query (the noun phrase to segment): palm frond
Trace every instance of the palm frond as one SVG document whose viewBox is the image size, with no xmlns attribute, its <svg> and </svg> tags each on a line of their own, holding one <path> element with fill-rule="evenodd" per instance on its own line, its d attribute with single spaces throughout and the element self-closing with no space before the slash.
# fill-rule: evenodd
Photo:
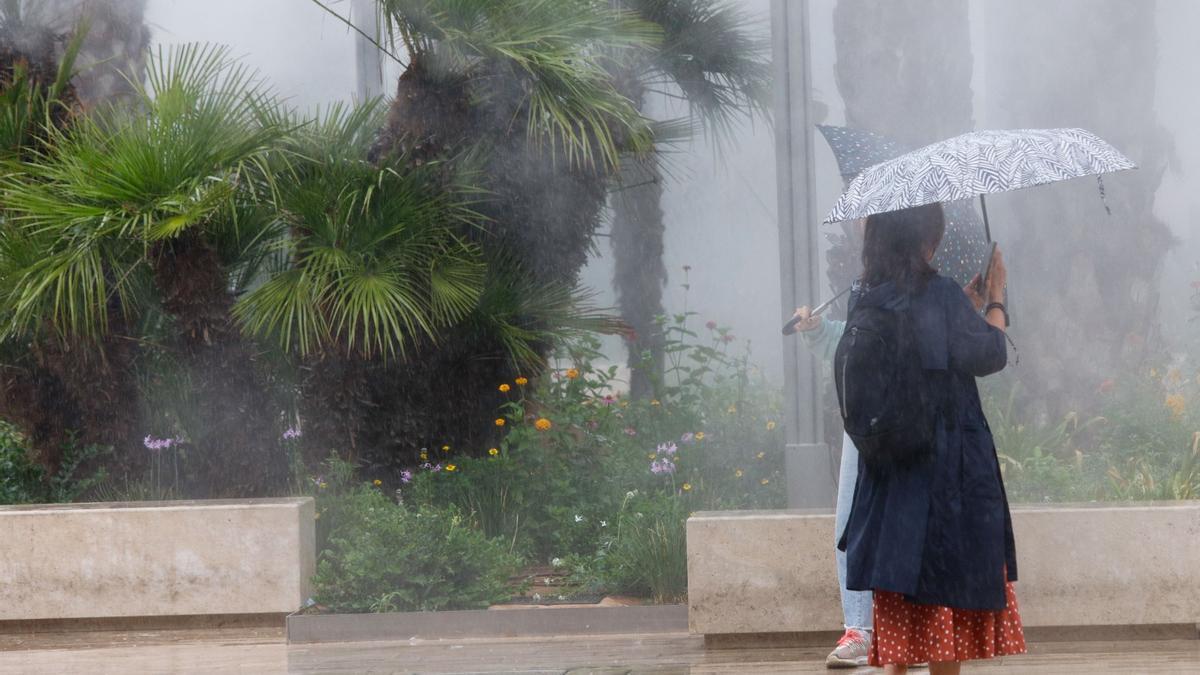
<svg viewBox="0 0 1200 675">
<path fill-rule="evenodd" d="M 749 114 L 770 118 L 771 92 L 771 73 L 769 61 L 769 32 L 745 14 L 744 10 L 728 0 L 623 0 L 628 8 L 647 21 L 661 27 L 664 39 L 648 63 L 648 78 L 663 76 L 677 86 L 691 109 L 705 124 L 706 128 L 720 136 L 728 137 L 737 118 Z"/>
<path fill-rule="evenodd" d="M 105 332 L 110 301 L 132 310 L 135 273 L 151 255 L 155 242 L 174 238 L 200 226 L 216 241 L 230 228 L 237 228 L 236 201 L 256 195 L 265 165 L 263 159 L 284 132 L 278 127 L 262 124 L 261 111 L 270 96 L 250 72 L 230 59 L 226 48 L 193 45 L 158 51 L 149 61 L 147 84 L 134 83 L 141 99 L 141 108 L 106 106 L 76 120 L 68 129 L 48 129 L 48 141 L 0 181 L 9 226 L 20 232 L 13 234 L 42 246 L 45 254 L 14 275 L 10 294 L 11 331 L 25 329 L 38 319 L 48 320 L 65 334 L 94 337 Z M 255 240 L 255 233 L 233 231 L 234 239 Z"/>
<path fill-rule="evenodd" d="M 239 300 L 234 313 L 248 333 L 276 341 L 284 349 L 307 355 L 318 349 L 340 349 L 370 356 L 405 357 L 415 340 L 435 340 L 440 329 L 457 322 L 473 310 L 482 291 L 484 268 L 478 248 L 464 241 L 458 230 L 475 226 L 480 219 L 471 212 L 469 194 L 446 182 L 445 169 L 438 163 L 415 166 L 399 160 L 378 168 L 364 160 L 378 116 L 377 101 L 355 108 L 333 107 L 297 126 L 287 141 L 286 178 L 278 182 L 278 211 L 287 231 L 277 245 L 290 256 L 289 263 Z"/>
</svg>

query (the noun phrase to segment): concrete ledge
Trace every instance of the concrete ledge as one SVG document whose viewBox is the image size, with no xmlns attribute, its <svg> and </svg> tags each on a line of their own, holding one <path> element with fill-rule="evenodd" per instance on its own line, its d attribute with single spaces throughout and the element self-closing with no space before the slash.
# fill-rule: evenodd
<svg viewBox="0 0 1200 675">
<path fill-rule="evenodd" d="M 293 615 L 286 620 L 289 643 L 302 643 L 479 638 L 534 637 L 579 635 L 676 633 L 687 632 L 687 607 L 680 605 L 577 608 L 554 608 L 396 613 L 377 614 Z"/>
<path fill-rule="evenodd" d="M 1194 638 L 1200 618 L 1200 501 L 1147 504 L 1030 506 L 1013 508 L 1020 572 L 1017 588 L 1023 622 L 1037 633 L 1038 629 L 1112 626 L 1149 627 L 1179 625 Z M 721 635 L 840 631 L 842 622 L 833 551 L 834 518 L 831 511 L 700 512 L 688 520 L 689 626 L 693 633 Z"/>
<path fill-rule="evenodd" d="M 0 507 L 0 593 L 0 622 L 138 617 L 147 622 L 152 617 L 228 615 L 282 615 L 296 610 L 308 598 L 315 565 L 314 505 L 311 498 L 90 504 Z"/>
</svg>

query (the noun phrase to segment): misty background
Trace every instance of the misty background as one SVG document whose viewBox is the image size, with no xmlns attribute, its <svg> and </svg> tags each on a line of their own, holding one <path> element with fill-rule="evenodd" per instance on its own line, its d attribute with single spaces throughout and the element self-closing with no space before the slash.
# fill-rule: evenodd
<svg viewBox="0 0 1200 675">
<path fill-rule="evenodd" d="M 1070 307 L 1096 299 L 1074 296 L 1090 284 L 1119 312 L 1122 294 L 1132 294 L 1145 315 L 1096 317 L 1098 322 L 1147 324 L 1145 334 L 1169 347 L 1200 338 L 1192 284 L 1200 278 L 1200 192 L 1193 187 L 1200 176 L 1200 127 L 1194 123 L 1198 96 L 1192 75 L 1200 53 L 1195 27 L 1200 26 L 1200 4 L 1187 0 L 1128 2 L 1073 0 L 915 0 L 903 3 L 856 0 L 812 0 L 810 6 L 813 97 L 823 123 L 862 125 L 918 145 L 974 128 L 1081 126 L 1097 133 L 1137 162 L 1143 169 L 1104 178 L 1113 216 L 1107 216 L 1093 180 L 998 196 L 993 201 L 993 230 L 1014 269 L 1013 302 L 1020 322 L 1024 309 L 1039 305 L 1069 316 Z M 667 159 L 665 264 L 669 275 L 665 299 L 669 311 L 696 310 L 700 322 L 715 320 L 751 342 L 755 361 L 776 376 L 781 358 L 781 322 L 774 140 L 768 123 L 747 121 L 720 154 L 702 137 L 677 147 Z M 352 98 L 355 87 L 354 36 L 344 25 L 308 0 L 148 0 L 146 14 L 154 45 L 199 41 L 227 44 L 295 105 L 304 109 Z M 1080 235 L 1112 243 L 1114 286 L 1101 279 L 1056 275 L 1060 264 L 1071 269 L 1070 253 L 1054 253 L 1055 228 L 1084 229 Z M 1154 218 L 1173 236 L 1161 266 L 1120 276 L 1121 254 L 1145 237 L 1125 222 L 1131 212 Z M 1068 368 L 1071 363 L 1037 359 L 1037 352 L 1056 344 L 1065 349 L 1088 330 L 1077 322 L 1058 329 L 1034 312 L 1042 333 L 1025 336 L 1022 353 L 1033 368 Z M 825 213 L 843 186 L 828 146 L 814 138 L 818 214 Z M 603 235 L 581 281 L 600 293 L 599 304 L 613 305 L 611 250 Z M 741 0 L 742 6 L 769 32 L 770 0 Z M 656 116 L 668 118 L 687 114 L 664 96 L 649 106 Z M 605 345 L 611 360 L 623 364 L 622 344 L 614 340 Z M 385 68 L 384 92 L 395 85 L 394 68 Z M 684 266 L 689 266 L 690 292 L 683 292 Z M 892 69 L 916 68 L 895 78 Z"/>
</svg>

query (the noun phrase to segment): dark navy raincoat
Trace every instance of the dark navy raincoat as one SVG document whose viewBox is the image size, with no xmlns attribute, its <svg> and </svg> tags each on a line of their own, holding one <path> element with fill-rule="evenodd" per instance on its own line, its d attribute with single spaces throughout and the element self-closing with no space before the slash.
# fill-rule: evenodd
<svg viewBox="0 0 1200 675">
<path fill-rule="evenodd" d="M 940 399 L 936 445 L 929 460 L 907 467 L 875 471 L 860 462 L 852 509 L 839 547 L 847 553 L 847 589 L 863 591 L 882 590 L 904 594 L 911 602 L 977 610 L 1003 610 L 1006 605 L 1005 581 L 1017 580 L 1017 566 L 1010 514 L 992 436 L 981 406 L 975 379 L 998 372 L 1007 365 L 1005 334 L 985 322 L 955 281 L 938 276 L 922 291 L 911 295 L 910 305 L 926 371 Z M 886 302 L 900 293 L 890 282 L 858 296 L 851 302 Z"/>
</svg>

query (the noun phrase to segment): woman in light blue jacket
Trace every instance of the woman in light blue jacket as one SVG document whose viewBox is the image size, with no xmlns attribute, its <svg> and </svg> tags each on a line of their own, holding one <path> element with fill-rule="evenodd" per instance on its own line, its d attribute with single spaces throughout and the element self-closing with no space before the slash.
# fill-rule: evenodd
<svg viewBox="0 0 1200 675">
<path fill-rule="evenodd" d="M 843 436 L 835 520 L 835 550 L 845 629 L 845 633 L 827 659 L 827 666 L 834 668 L 853 668 L 867 665 L 872 635 L 873 596 L 870 591 L 851 591 L 846 588 L 847 564 L 845 552 L 836 549 L 836 542 L 840 540 L 847 523 L 858 473 L 859 454 L 848 435 Z M 831 362 L 845 327 L 845 321 L 825 321 L 820 316 L 812 317 L 809 307 L 802 307 L 795 313 L 801 320 L 796 327 L 807 347 L 823 362 Z"/>
</svg>

